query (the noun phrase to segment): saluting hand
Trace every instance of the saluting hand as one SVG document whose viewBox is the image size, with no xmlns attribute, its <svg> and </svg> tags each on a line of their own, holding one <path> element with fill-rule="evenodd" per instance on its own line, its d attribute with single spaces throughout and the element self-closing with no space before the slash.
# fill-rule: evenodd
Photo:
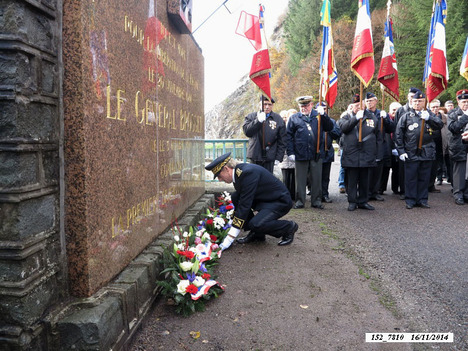
<svg viewBox="0 0 468 351">
<path fill-rule="evenodd" d="M 362 119 L 364 115 L 364 111 L 363 110 L 359 110 L 356 114 L 356 119 L 360 120 L 361 119 Z"/>
<path fill-rule="evenodd" d="M 422 110 L 421 117 L 422 119 L 426 121 L 429 119 L 429 115 L 428 111 L 424 110 L 423 112 Z"/>
</svg>

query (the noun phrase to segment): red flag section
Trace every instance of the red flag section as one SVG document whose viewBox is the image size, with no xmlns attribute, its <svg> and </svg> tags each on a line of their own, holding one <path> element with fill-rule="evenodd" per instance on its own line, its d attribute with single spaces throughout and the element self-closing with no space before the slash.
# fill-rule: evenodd
<svg viewBox="0 0 468 351">
<path fill-rule="evenodd" d="M 398 73 L 392 33 L 392 21 L 388 16 L 385 26 L 385 40 L 381 63 L 378 75 L 378 80 L 383 86 L 384 91 L 391 96 L 397 101 L 399 101 L 399 86 Z"/>
<path fill-rule="evenodd" d="M 359 9 L 352 52 L 351 65 L 351 69 L 357 77 L 358 77 L 365 87 L 367 87 L 372 79 L 375 71 L 373 46 L 370 14 L 369 9 L 369 0 L 359 0 Z"/>
<path fill-rule="evenodd" d="M 429 35 L 429 56 L 426 60 L 429 64 L 426 86 L 426 93 L 428 101 L 430 102 L 438 97 L 447 88 L 447 84 L 449 77 L 446 56 L 446 38 L 445 31 L 446 13 L 447 5 L 445 0 L 437 0 L 434 12 Z"/>
<path fill-rule="evenodd" d="M 258 86 L 263 93 L 271 99 L 270 80 L 269 74 L 271 66 L 270 63 L 268 50 L 264 49 L 255 53 L 253 57 L 251 68 L 249 76 L 252 81 Z"/>
<path fill-rule="evenodd" d="M 260 28 L 259 17 L 249 14 L 244 11 L 241 11 L 238 23 L 236 30 L 236 34 L 240 35 L 247 38 L 251 43 L 257 51 L 261 49 L 262 45 Z"/>
</svg>

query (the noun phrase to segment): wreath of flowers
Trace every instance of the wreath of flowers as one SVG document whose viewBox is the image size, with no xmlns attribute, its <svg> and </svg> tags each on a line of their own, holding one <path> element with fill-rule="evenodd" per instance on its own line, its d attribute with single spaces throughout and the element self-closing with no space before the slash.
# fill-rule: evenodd
<svg viewBox="0 0 468 351">
<path fill-rule="evenodd" d="M 231 218 L 234 212 L 234 208 L 229 192 L 223 192 L 217 199 L 218 209 L 208 209 L 204 219 L 199 222 L 196 227 L 190 227 L 188 231 L 182 232 L 177 225 L 173 225 L 174 243 L 164 249 L 162 259 L 164 269 L 161 273 L 165 279 L 157 282 L 162 288 L 162 294 L 174 305 L 177 313 L 187 316 L 197 311 L 205 311 L 205 302 L 213 297 L 217 298 L 224 288 L 216 279 L 213 269 L 221 256 L 221 250 L 218 245 L 224 240 L 231 226 Z"/>
</svg>

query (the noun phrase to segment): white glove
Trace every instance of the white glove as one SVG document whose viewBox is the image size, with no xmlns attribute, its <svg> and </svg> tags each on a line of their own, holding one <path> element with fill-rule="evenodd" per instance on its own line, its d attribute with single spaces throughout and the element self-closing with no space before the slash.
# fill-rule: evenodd
<svg viewBox="0 0 468 351">
<path fill-rule="evenodd" d="M 279 164 L 281 162 L 277 160 L 275 160 L 274 163 L 275 166 Z"/>
<path fill-rule="evenodd" d="M 290 161 L 295 161 L 295 155 L 289 155 L 288 158 Z"/>
<path fill-rule="evenodd" d="M 382 118 L 386 118 L 387 116 L 386 110 L 385 112 L 383 109 L 380 113 L 380 115 Z"/>
<path fill-rule="evenodd" d="M 239 234 L 240 233 L 240 229 L 233 227 L 231 227 L 228 233 L 228 234 L 220 245 L 220 248 L 223 250 L 229 248 L 235 239 Z"/>
<path fill-rule="evenodd" d="M 325 111 L 323 106 L 318 106 L 317 109 L 317 113 L 320 115 L 324 115 Z"/>
<path fill-rule="evenodd" d="M 396 149 L 392 149 L 392 155 L 394 156 L 398 156 L 398 151 Z"/>
<path fill-rule="evenodd" d="M 429 119 L 429 115 L 428 111 L 424 110 L 423 112 L 422 110 L 421 118 L 426 121 Z"/>
<path fill-rule="evenodd" d="M 356 115 L 356 117 L 358 120 L 362 119 L 364 115 L 364 111 L 363 110 L 359 110 Z"/>
<path fill-rule="evenodd" d="M 404 162 L 407 158 L 408 160 L 408 156 L 407 153 L 405 153 L 399 156 L 400 160 Z"/>
<path fill-rule="evenodd" d="M 263 123 L 265 121 L 266 117 L 266 116 L 265 112 L 259 111 L 261 112 L 257 112 L 257 118 L 259 122 Z"/>
<path fill-rule="evenodd" d="M 229 236 L 226 236 L 222 243 L 219 246 L 222 251 L 223 251 L 229 248 L 234 241 L 235 239 Z"/>
</svg>

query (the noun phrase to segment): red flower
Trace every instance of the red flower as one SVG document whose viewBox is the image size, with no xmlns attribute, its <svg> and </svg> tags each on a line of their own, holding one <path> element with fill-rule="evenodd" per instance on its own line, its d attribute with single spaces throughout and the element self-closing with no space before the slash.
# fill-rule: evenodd
<svg viewBox="0 0 468 351">
<path fill-rule="evenodd" d="M 212 242 L 216 242 L 218 238 L 218 237 L 214 235 L 210 235 L 210 239 Z"/>
<path fill-rule="evenodd" d="M 198 288 L 193 284 L 191 284 L 186 288 L 186 292 L 191 293 L 189 294 L 194 294 L 198 292 Z"/>
<path fill-rule="evenodd" d="M 233 205 L 227 205 L 226 208 L 226 210 L 230 210 L 234 208 Z"/>
<path fill-rule="evenodd" d="M 202 276 L 203 279 L 207 280 L 212 276 L 210 274 L 206 273 L 205 272 Z"/>
<path fill-rule="evenodd" d="M 213 219 L 209 219 L 206 221 L 206 225 L 213 225 Z"/>
<path fill-rule="evenodd" d="M 191 251 L 185 251 L 185 257 L 186 257 L 190 260 L 196 255 Z"/>
</svg>

